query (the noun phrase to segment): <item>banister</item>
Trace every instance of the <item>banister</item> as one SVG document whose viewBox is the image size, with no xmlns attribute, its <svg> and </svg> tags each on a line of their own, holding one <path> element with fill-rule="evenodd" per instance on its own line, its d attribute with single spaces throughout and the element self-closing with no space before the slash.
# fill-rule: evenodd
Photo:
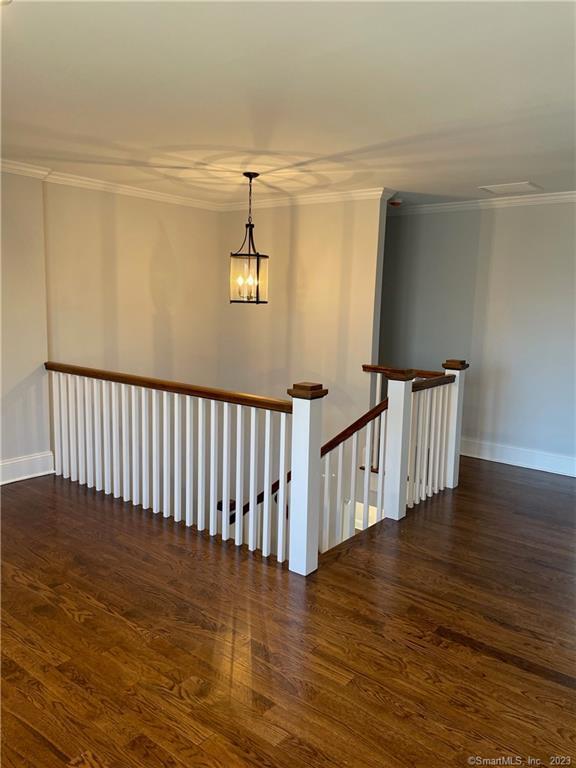
<svg viewBox="0 0 576 768">
<path fill-rule="evenodd" d="M 140 376 L 129 374 L 60 363 L 47 360 L 44 365 L 46 370 L 131 385 L 155 390 L 164 391 L 218 401 L 290 414 L 292 413 L 292 401 L 207 387 Z"/>
<path fill-rule="evenodd" d="M 353 434 L 361 429 L 378 416 L 388 408 L 388 398 L 385 399 L 368 411 L 330 440 L 323 445 L 321 449 L 321 458 L 333 450 L 352 436 Z"/>
<path fill-rule="evenodd" d="M 414 381 L 412 385 L 412 391 L 414 392 L 429 389 L 436 387 L 453 383 L 455 380 L 455 375 L 439 375 L 433 378 L 429 378 L 418 381 Z"/>
<path fill-rule="evenodd" d="M 364 414 L 334 437 L 325 443 L 321 449 L 321 457 L 338 447 L 342 443 L 349 439 L 353 434 L 364 427 L 388 408 L 388 399 L 386 398 Z M 425 379 L 421 381 L 412 381 L 412 391 L 414 392 L 454 383 L 455 375 L 449 375 L 439 372 L 416 370 L 416 375 Z M 403 369 L 391 369 L 378 366 L 364 365 L 363 370 L 376 369 L 380 372 L 389 371 L 399 371 Z M 230 502 L 230 509 L 231 514 L 230 522 L 233 523 L 235 519 L 235 502 Z M 270 494 L 274 495 L 279 489 L 279 479 L 273 483 Z M 242 509 L 242 515 L 248 514 L 250 503 L 246 502 Z M 258 494 L 257 501 L 258 505 L 264 501 L 264 490 Z M 287 482 L 290 482 L 291 474 L 287 472 Z"/>
<path fill-rule="evenodd" d="M 375 373 L 381 373 L 385 375 L 388 373 L 395 373 L 405 370 L 388 366 L 384 366 L 376 364 L 364 364 L 362 368 L 364 372 Z M 436 371 L 417 369 L 413 369 L 415 376 L 419 378 L 433 378 L 445 375 L 443 371 Z"/>
<path fill-rule="evenodd" d="M 360 417 L 354 422 L 324 444 L 321 449 L 321 458 L 333 450 L 352 436 L 353 434 L 361 429 L 387 409 L 389 400 L 385 399 Z M 231 524 L 235 522 L 235 514 L 236 504 L 234 500 L 230 504 L 230 510 L 231 514 L 230 521 Z M 273 495 L 279 490 L 280 481 L 277 480 L 272 484 L 270 493 Z M 257 505 L 263 502 L 265 493 L 263 489 L 257 496 Z M 243 505 L 242 512 L 243 516 L 248 513 L 250 506 L 249 500 Z M 287 484 L 291 479 L 291 471 L 287 472 Z M 218 507 L 221 511 L 221 502 Z"/>
</svg>

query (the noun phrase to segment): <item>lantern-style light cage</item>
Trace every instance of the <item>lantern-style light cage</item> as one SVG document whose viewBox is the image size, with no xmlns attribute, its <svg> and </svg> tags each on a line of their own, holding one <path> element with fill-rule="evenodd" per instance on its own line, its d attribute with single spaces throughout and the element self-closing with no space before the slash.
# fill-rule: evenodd
<svg viewBox="0 0 576 768">
<path fill-rule="evenodd" d="M 268 255 L 258 253 L 254 242 L 252 216 L 252 180 L 258 177 L 258 173 L 245 171 L 244 176 L 249 179 L 249 196 L 248 219 L 244 239 L 238 251 L 230 253 L 230 303 L 250 304 L 268 304 Z"/>
</svg>

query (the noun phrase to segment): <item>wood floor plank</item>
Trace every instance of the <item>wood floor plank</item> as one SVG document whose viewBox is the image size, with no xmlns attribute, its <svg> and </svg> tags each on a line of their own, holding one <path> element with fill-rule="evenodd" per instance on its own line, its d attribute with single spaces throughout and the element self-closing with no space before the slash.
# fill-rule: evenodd
<svg viewBox="0 0 576 768">
<path fill-rule="evenodd" d="M 2 488 L 3 765 L 25 768 L 121 768 L 165 766 L 175 768 L 351 768 L 438 768 L 464 766 L 468 756 L 530 755 L 547 763 L 550 754 L 567 755 L 576 763 L 575 523 L 573 515 L 576 483 L 571 479 L 463 458 L 460 486 L 417 506 L 400 524 L 387 519 L 320 557 L 320 570 L 305 580 L 280 565 L 166 519 L 59 478 L 45 476 Z"/>
</svg>

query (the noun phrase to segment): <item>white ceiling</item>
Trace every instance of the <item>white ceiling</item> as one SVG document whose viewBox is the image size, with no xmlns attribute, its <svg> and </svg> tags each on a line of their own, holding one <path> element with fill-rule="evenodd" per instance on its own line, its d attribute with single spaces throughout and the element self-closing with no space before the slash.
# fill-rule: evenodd
<svg viewBox="0 0 576 768">
<path fill-rule="evenodd" d="M 575 189 L 574 148 L 574 4 L 549 2 L 373 3 L 26 2 L 16 0 L 2 8 L 3 77 L 3 156 L 64 172 L 207 201 L 229 203 L 244 198 L 241 171 L 254 168 L 263 174 L 256 192 L 261 196 L 385 187 L 401 191 L 406 200 L 438 201 L 490 197 L 477 186 L 529 180 L 549 192 Z"/>
</svg>

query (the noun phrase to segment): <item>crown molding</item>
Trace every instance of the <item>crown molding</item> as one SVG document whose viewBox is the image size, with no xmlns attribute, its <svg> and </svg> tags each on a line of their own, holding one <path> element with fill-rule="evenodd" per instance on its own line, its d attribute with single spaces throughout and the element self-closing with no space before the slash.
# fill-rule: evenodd
<svg viewBox="0 0 576 768">
<path fill-rule="evenodd" d="M 16 161 L 2 159 L 1 161 L 0 170 L 5 173 L 13 174 L 42 179 L 46 178 L 51 173 L 51 169 L 44 167 L 31 165 L 29 164 Z"/>
<path fill-rule="evenodd" d="M 106 192 L 216 212 L 244 211 L 245 201 L 225 203 L 203 201 L 181 196 L 70 174 L 53 171 L 49 168 L 16 161 L 2 159 L 0 168 L 1 172 L 36 178 L 51 183 L 98 191 Z M 533 205 L 568 203 L 576 203 L 576 191 L 521 195 L 453 202 L 413 205 L 400 208 L 389 208 L 388 216 L 404 216 L 502 208 Z M 258 209 L 376 199 L 387 200 L 395 194 L 393 190 L 378 187 L 365 189 L 322 192 L 256 200 L 253 208 Z"/>
<path fill-rule="evenodd" d="M 45 178 L 46 182 L 91 190 L 106 192 L 172 204 L 213 211 L 221 210 L 219 205 L 186 197 L 139 188 L 75 175 L 58 172 L 52 172 Z"/>
<path fill-rule="evenodd" d="M 245 201 L 230 203 L 223 203 L 203 201 L 181 196 L 76 175 L 54 171 L 48 168 L 10 160 L 1 160 L 1 172 L 37 178 L 50 183 L 97 191 L 106 192 L 217 212 L 243 211 L 246 207 Z M 382 188 L 365 189 L 297 195 L 290 197 L 259 199 L 255 205 L 256 209 L 323 203 L 331 203 L 350 200 L 357 201 L 373 199 L 389 199 L 395 192 Z"/>
<path fill-rule="evenodd" d="M 340 202 L 345 201 L 358 201 L 374 199 L 389 199 L 393 195 L 394 191 L 380 187 L 367 189 L 335 191 L 318 193 L 302 194 L 287 197 L 256 199 L 253 203 L 254 210 L 290 206 Z M 230 211 L 244 211 L 247 204 L 243 201 L 235 203 L 231 203 L 223 206 L 221 210 Z"/>
<path fill-rule="evenodd" d="M 219 204 L 196 200 L 191 198 L 134 187 L 77 175 L 57 172 L 47 168 L 10 160 L 2 160 L 0 170 L 5 173 L 26 176 L 40 179 L 46 182 L 85 189 L 110 193 L 184 206 L 205 210 L 215 211 L 222 210 Z"/>
<path fill-rule="evenodd" d="M 456 212 L 525 206 L 567 203 L 576 203 L 576 191 L 561 192 L 511 196 L 487 199 L 481 199 L 464 201 L 415 205 L 389 210 L 388 215 L 393 216 L 402 216 Z"/>
</svg>

